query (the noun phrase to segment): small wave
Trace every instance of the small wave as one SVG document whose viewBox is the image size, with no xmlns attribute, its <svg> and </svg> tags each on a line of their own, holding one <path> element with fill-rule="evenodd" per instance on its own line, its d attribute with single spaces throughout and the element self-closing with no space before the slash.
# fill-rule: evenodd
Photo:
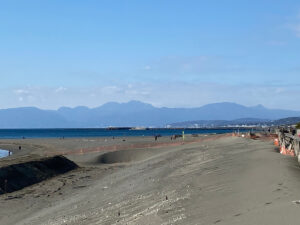
<svg viewBox="0 0 300 225">
<path fill-rule="evenodd" d="M 1 158 L 9 156 L 9 151 L 0 149 L 0 158 Z"/>
</svg>

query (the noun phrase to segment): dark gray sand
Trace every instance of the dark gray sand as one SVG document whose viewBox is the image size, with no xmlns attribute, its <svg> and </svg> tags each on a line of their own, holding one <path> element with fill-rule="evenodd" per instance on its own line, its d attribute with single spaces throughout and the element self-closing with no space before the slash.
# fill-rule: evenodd
<svg viewBox="0 0 300 225">
<path fill-rule="evenodd" d="M 42 182 L 13 193 L 0 195 L 0 224 L 7 225 L 47 225 L 128 224 L 231 224 L 273 224 L 299 224 L 300 216 L 300 204 L 294 201 L 300 200 L 300 172 L 296 159 L 283 156 L 276 152 L 273 145 L 270 141 L 265 141 L 234 137 L 223 137 L 223 138 L 204 140 L 197 142 L 151 148 L 127 149 L 115 152 L 110 151 L 90 152 L 85 154 L 70 154 L 66 156 L 82 167 Z M 73 151 L 77 153 L 80 148 L 95 148 L 103 144 L 108 146 L 111 140 L 99 139 L 75 139 L 66 141 L 56 140 L 48 140 L 0 141 L 0 147 L 13 147 L 21 144 L 25 147 L 22 153 L 17 152 L 12 159 L 0 160 L 0 166 L 6 164 L 10 161 L 17 161 L 21 158 L 39 157 L 48 152 Z M 149 143 L 154 142 L 153 138 L 130 138 L 124 142 L 118 139 L 120 145 L 127 146 L 131 143 Z M 171 142 L 166 138 L 158 141 Z M 191 137 L 188 141 L 193 141 Z"/>
</svg>

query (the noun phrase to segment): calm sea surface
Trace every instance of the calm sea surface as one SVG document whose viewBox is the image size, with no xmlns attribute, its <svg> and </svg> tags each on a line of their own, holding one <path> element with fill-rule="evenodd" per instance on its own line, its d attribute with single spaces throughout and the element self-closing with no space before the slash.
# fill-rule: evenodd
<svg viewBox="0 0 300 225">
<path fill-rule="evenodd" d="M 230 133 L 238 130 L 236 129 L 155 129 L 139 130 L 119 129 L 115 130 L 101 129 L 0 129 L 0 139 L 10 139 L 33 138 L 59 138 L 63 137 L 68 138 L 93 137 L 109 137 L 116 136 L 114 137 L 131 136 L 152 136 L 156 135 L 169 136 L 176 134 L 182 134 L 182 130 L 186 134 L 211 134 L 215 133 L 219 134 L 226 133 Z M 243 131 L 251 131 L 248 129 L 243 129 Z"/>
</svg>

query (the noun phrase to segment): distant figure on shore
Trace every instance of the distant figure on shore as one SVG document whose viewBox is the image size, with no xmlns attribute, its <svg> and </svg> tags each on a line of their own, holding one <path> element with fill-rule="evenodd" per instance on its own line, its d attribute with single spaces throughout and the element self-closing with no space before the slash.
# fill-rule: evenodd
<svg viewBox="0 0 300 225">
<path fill-rule="evenodd" d="M 161 136 L 160 134 L 156 135 L 155 136 L 155 141 L 157 141 L 158 137 L 162 137 Z"/>
<path fill-rule="evenodd" d="M 19 150 L 23 149 L 21 148 L 23 147 L 19 146 Z"/>
<path fill-rule="evenodd" d="M 171 138 L 171 140 L 176 140 L 178 138 L 182 137 L 182 135 L 172 135 Z"/>
</svg>

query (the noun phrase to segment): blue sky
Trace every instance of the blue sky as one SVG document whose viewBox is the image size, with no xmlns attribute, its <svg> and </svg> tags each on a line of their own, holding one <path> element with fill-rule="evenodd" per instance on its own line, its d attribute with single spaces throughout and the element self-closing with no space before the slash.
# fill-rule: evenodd
<svg viewBox="0 0 300 225">
<path fill-rule="evenodd" d="M 193 107 L 215 102 L 229 101 L 247 105 L 262 104 L 270 108 L 282 108 L 300 110 L 300 67 L 300 2 L 289 0 L 270 0 L 178 1 L 174 0 L 156 1 L 127 1 L 55 0 L 0 1 L 0 73 L 1 77 L 0 94 L 0 108 L 27 106 L 35 106 L 47 109 L 53 109 L 63 106 L 85 105 L 93 108 L 109 101 L 125 102 L 134 99 L 150 103 L 156 106 L 179 107 Z"/>
</svg>

